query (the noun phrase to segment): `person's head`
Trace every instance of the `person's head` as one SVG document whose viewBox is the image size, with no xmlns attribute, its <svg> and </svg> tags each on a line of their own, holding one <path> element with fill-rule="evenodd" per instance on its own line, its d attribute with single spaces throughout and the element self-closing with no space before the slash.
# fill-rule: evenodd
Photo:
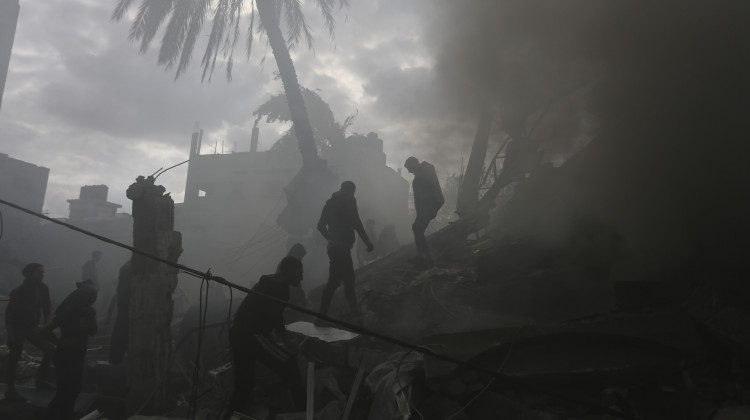
<svg viewBox="0 0 750 420">
<path fill-rule="evenodd" d="M 410 173 L 415 173 L 419 166 L 419 160 L 415 157 L 411 156 L 405 161 L 404 166 Z"/>
<path fill-rule="evenodd" d="M 22 269 L 22 273 L 25 279 L 33 281 L 41 282 L 44 277 L 44 268 L 42 264 L 36 263 L 29 263 Z"/>
<path fill-rule="evenodd" d="M 287 256 L 295 257 L 301 261 L 305 256 L 307 253 L 306 249 L 303 245 L 299 243 L 295 243 L 289 250 L 287 254 Z"/>
<path fill-rule="evenodd" d="M 352 196 L 355 194 L 356 186 L 352 181 L 345 181 L 341 183 L 340 191 L 341 193 Z"/>
<path fill-rule="evenodd" d="M 98 293 L 95 283 L 90 279 L 75 283 L 77 287 L 76 294 L 76 306 L 89 306 L 93 304 L 96 300 Z"/>
<path fill-rule="evenodd" d="M 91 256 L 93 260 L 97 262 L 100 261 L 102 255 L 101 251 L 97 251 L 99 250 L 92 252 Z"/>
<path fill-rule="evenodd" d="M 299 286 L 303 278 L 303 263 L 298 259 L 291 256 L 285 256 L 278 265 L 276 274 L 282 277 L 290 286 Z"/>
</svg>

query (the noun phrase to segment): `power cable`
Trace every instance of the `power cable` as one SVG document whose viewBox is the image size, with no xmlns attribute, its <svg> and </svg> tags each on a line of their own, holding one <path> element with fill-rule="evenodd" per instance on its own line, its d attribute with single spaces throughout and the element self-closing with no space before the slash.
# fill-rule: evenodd
<svg viewBox="0 0 750 420">
<path fill-rule="evenodd" d="M 190 159 L 189 159 L 182 162 L 172 166 L 163 170 L 160 169 L 155 175 L 154 178 L 154 180 L 164 173 L 171 169 L 186 163 L 190 161 Z"/>
<path fill-rule="evenodd" d="M 496 378 L 493 376 L 487 384 L 475 395 L 465 404 L 455 412 L 446 418 L 445 420 L 450 420 L 462 412 L 478 399 L 480 395 L 486 391 L 494 382 Z M 496 371 L 496 374 L 499 374 L 506 364 L 510 357 L 512 353 L 516 343 L 520 335 L 523 330 L 522 326 L 518 331 L 512 342 L 510 347 L 503 361 Z"/>
<path fill-rule="evenodd" d="M 202 278 L 206 281 L 214 281 L 218 283 L 259 297 L 304 314 L 310 315 L 353 332 L 378 339 L 428 356 L 448 362 L 467 369 L 489 375 L 508 385 L 523 388 L 554 397 L 566 402 L 591 408 L 618 418 L 632 420 L 633 417 L 603 406 L 596 402 L 570 396 L 542 386 L 529 383 L 522 380 L 488 370 L 453 357 L 437 353 L 425 347 L 412 344 L 403 340 L 370 330 L 364 327 L 341 320 L 332 317 L 258 292 L 231 282 L 219 276 L 214 276 L 209 272 L 205 273 L 175 262 L 167 260 L 109 238 L 97 234 L 28 209 L 0 198 L 0 203 L 78 232 L 116 246 L 129 250 L 134 253 Z"/>
</svg>

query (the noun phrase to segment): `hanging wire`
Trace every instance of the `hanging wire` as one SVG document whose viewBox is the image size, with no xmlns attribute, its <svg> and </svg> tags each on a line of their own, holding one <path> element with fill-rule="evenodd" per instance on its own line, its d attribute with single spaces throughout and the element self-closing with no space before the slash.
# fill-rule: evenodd
<svg viewBox="0 0 750 420">
<path fill-rule="evenodd" d="M 134 253 L 201 278 L 207 282 L 212 281 L 254 295 L 304 314 L 310 315 L 350 331 L 375 338 L 422 354 L 460 366 L 473 371 L 489 375 L 495 379 L 509 385 L 545 394 L 567 402 L 591 408 L 614 417 L 629 420 L 634 417 L 602 405 L 598 402 L 585 400 L 579 397 L 570 396 L 542 385 L 538 385 L 491 371 L 456 358 L 435 352 L 425 347 L 412 344 L 403 340 L 370 330 L 362 326 L 338 319 L 329 316 L 250 289 L 228 281 L 222 277 L 214 276 L 209 272 L 203 273 L 197 270 L 175 262 L 154 255 L 117 241 L 47 216 L 2 199 L 0 199 L 0 203 L 83 234 L 122 248 L 130 250 Z M 205 323 L 205 313 L 203 318 Z"/>
</svg>

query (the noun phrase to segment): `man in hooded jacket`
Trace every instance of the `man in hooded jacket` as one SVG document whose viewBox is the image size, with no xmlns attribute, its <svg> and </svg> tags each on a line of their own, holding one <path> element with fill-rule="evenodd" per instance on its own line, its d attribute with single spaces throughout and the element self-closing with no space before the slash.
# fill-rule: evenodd
<svg viewBox="0 0 750 420">
<path fill-rule="evenodd" d="M 356 201 L 354 194 L 357 186 L 351 181 L 344 181 L 341 185 L 340 190 L 334 193 L 330 199 L 326 201 L 317 225 L 318 230 L 328 242 L 327 251 L 329 258 L 329 277 L 322 296 L 320 312 L 327 315 L 334 292 L 343 283 L 345 295 L 352 315 L 357 316 L 362 315 L 357 304 L 354 286 L 355 278 L 351 250 L 355 242 L 355 230 L 366 246 L 366 251 L 371 252 L 374 248 L 365 230 L 359 215 Z"/>
<path fill-rule="evenodd" d="M 70 293 L 58 307 L 51 322 L 42 329 L 50 332 L 56 328 L 60 328 L 61 334 L 54 357 L 54 361 L 57 374 L 57 389 L 55 395 L 47 408 L 46 419 L 51 420 L 73 420 L 76 399 L 82 388 L 83 373 L 88 342 L 88 337 L 96 334 L 97 330 L 95 311 L 93 307 L 97 297 L 96 285 L 92 279 L 87 280 L 76 283 L 77 289 Z"/>
</svg>

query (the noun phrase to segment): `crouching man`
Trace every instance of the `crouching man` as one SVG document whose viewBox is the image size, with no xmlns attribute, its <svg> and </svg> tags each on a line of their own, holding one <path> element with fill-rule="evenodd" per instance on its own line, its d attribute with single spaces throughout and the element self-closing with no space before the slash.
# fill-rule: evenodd
<svg viewBox="0 0 750 420">
<path fill-rule="evenodd" d="M 286 336 L 286 331 L 283 318 L 284 305 L 277 303 L 255 294 L 249 293 L 238 308 L 230 329 L 230 341 L 234 379 L 234 388 L 224 418 L 229 419 L 234 411 L 243 410 L 251 400 L 254 383 L 254 361 L 262 363 L 284 380 L 289 388 L 295 409 L 300 412 L 305 410 L 306 396 L 301 376 Z M 290 286 L 298 287 L 303 278 L 303 264 L 296 258 L 288 256 L 281 260 L 275 274 L 262 276 L 251 291 L 286 302 L 289 300 Z"/>
</svg>

